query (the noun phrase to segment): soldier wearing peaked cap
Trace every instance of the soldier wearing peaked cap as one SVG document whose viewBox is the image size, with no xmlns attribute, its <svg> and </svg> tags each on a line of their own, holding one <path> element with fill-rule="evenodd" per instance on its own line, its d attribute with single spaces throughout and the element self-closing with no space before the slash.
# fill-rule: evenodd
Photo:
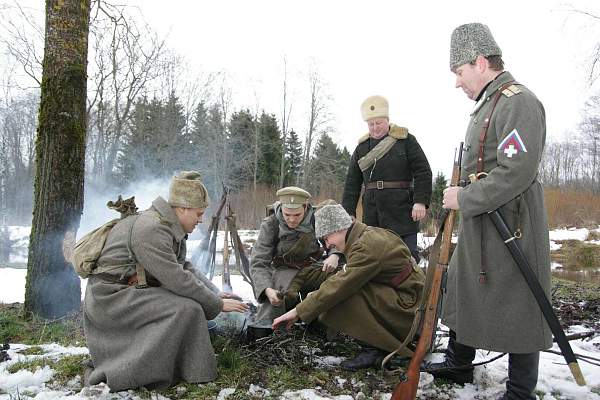
<svg viewBox="0 0 600 400">
<path fill-rule="evenodd" d="M 542 187 L 537 178 L 539 165 L 545 143 L 546 125 L 543 105 L 529 89 L 517 81 L 504 68 L 501 51 L 487 26 L 480 23 L 472 23 L 458 26 L 452 34 L 450 50 L 450 68 L 456 78 L 456 83 L 475 104 L 466 133 L 461 177 L 465 187 L 450 187 L 444 193 L 444 207 L 460 211 L 461 221 L 457 247 L 449 264 L 446 294 L 444 298 L 442 320 L 451 330 L 445 361 L 432 367 L 450 367 L 471 363 L 477 348 L 509 353 L 509 368 L 504 399 L 534 399 L 538 373 L 539 351 L 552 347 L 551 333 L 534 298 L 516 264 L 488 216 L 487 212 L 499 209 L 517 238 L 548 297 L 550 297 L 550 265 L 548 227 Z M 473 381 L 472 369 L 441 371 L 433 375 L 462 383 Z"/>
<path fill-rule="evenodd" d="M 262 221 L 258 238 L 252 250 L 250 267 L 250 271 L 254 284 L 254 293 L 259 304 L 259 308 L 254 318 L 255 322 L 261 326 L 270 326 L 273 319 L 283 314 L 292 304 L 285 304 L 284 295 L 294 277 L 304 268 L 316 268 L 315 262 L 322 262 L 322 267 L 318 267 L 317 275 L 312 274 L 311 282 L 306 282 L 301 291 L 316 289 L 337 267 L 340 255 L 334 253 L 324 258 L 324 250 L 315 236 L 314 219 L 315 208 L 309 203 L 310 193 L 301 188 L 291 186 L 280 189 L 276 194 L 278 200 L 273 205 L 273 213 Z"/>
<path fill-rule="evenodd" d="M 245 312 L 248 306 L 232 298 L 233 294 L 221 292 L 186 260 L 186 238 L 200 221 L 209 202 L 208 195 L 197 171 L 183 171 L 171 180 L 168 202 L 158 196 L 149 209 L 121 220 L 110 230 L 94 271 L 88 280 L 83 308 L 85 336 L 94 367 L 86 373 L 85 383 L 92 386 L 104 381 L 113 392 L 141 387 L 165 388 L 180 381 L 199 383 L 211 381 L 217 376 L 216 360 L 209 336 L 207 320 L 215 317 L 221 312 Z M 136 284 L 141 280 L 147 280 L 148 288 Z"/>
<path fill-rule="evenodd" d="M 415 261 L 419 261 L 417 246 L 418 221 L 425 217 L 432 190 L 432 173 L 427 159 L 417 140 L 406 128 L 389 123 L 389 104 L 383 96 L 371 96 L 362 103 L 361 110 L 363 120 L 367 123 L 369 132 L 361 137 L 351 159 L 347 172 L 343 196 L 342 205 L 351 216 L 355 216 L 357 204 L 362 188 L 365 187 L 362 199 L 363 211 L 363 222 L 367 225 L 389 229 L 400 235 L 410 249 Z"/>
</svg>

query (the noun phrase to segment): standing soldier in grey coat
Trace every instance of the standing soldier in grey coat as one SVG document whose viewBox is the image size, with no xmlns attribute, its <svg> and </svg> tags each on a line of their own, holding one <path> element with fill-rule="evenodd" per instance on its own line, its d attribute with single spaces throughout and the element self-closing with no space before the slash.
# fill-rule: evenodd
<svg viewBox="0 0 600 400">
<path fill-rule="evenodd" d="M 271 325 L 273 319 L 283 314 L 286 310 L 284 295 L 291 282 L 301 269 L 313 267 L 316 262 L 323 262 L 322 273 L 319 281 L 325 280 L 327 276 L 337 268 L 339 258 L 339 254 L 331 254 L 323 261 L 324 250 L 320 245 L 314 233 L 314 216 L 315 210 L 308 202 L 311 196 L 308 192 L 300 188 L 291 186 L 280 189 L 276 194 L 278 201 L 273 204 L 273 214 L 267 217 L 262 221 L 258 238 L 252 250 L 250 267 L 250 271 L 254 285 L 254 294 L 260 305 L 254 320 L 266 327 Z M 318 287 L 319 282 L 313 282 L 312 286 Z"/>
<path fill-rule="evenodd" d="M 431 198 L 432 188 L 432 172 L 427 159 L 417 140 L 406 128 L 389 123 L 389 108 L 387 100 L 381 96 L 371 96 L 365 100 L 361 106 L 362 117 L 367 123 L 369 132 L 361 137 L 351 159 L 347 172 L 342 204 L 348 213 L 354 217 L 361 190 L 364 186 L 362 201 L 363 209 L 363 221 L 366 225 L 390 229 L 399 235 L 407 245 L 416 261 L 420 259 L 417 246 L 418 221 L 424 218 Z"/>
<path fill-rule="evenodd" d="M 534 399 L 538 373 L 539 351 L 551 347 L 552 336 L 539 307 L 512 257 L 486 213 L 499 208 L 522 248 L 546 294 L 550 298 L 550 267 L 548 227 L 542 187 L 537 177 L 546 135 L 545 113 L 542 104 L 528 88 L 516 81 L 509 72 L 504 71 L 501 51 L 487 26 L 478 22 L 457 27 L 451 37 L 450 68 L 456 76 L 456 87 L 461 88 L 470 99 L 476 101 L 466 135 L 461 179 L 465 187 L 450 187 L 444 192 L 443 207 L 460 211 L 461 219 L 458 243 L 449 266 L 442 322 L 451 329 L 445 362 L 431 367 L 450 367 L 472 363 L 476 348 L 509 353 L 508 379 L 503 399 Z M 473 368 L 441 371 L 433 375 L 462 383 L 473 381 Z"/>
<path fill-rule="evenodd" d="M 336 331 L 340 331 L 369 345 L 355 359 L 343 361 L 341 365 L 343 369 L 355 370 L 377 366 L 387 353 L 398 349 L 410 331 L 416 311 L 420 303 L 425 277 L 421 269 L 417 267 L 408 249 L 398 235 L 390 230 L 369 226 L 357 221 L 353 223 L 351 218 L 341 205 L 328 205 L 316 212 L 316 234 L 325 240 L 327 246 L 343 252 L 347 262 L 345 268 L 323 282 L 319 289 L 309 294 L 307 298 L 293 309 L 274 321 L 274 328 L 283 323 L 289 328 L 299 318 L 308 323 L 318 318 L 323 324 Z M 411 352 L 404 348 L 400 356 L 410 356 Z"/>
<path fill-rule="evenodd" d="M 149 209 L 118 222 L 109 233 L 95 270 L 88 280 L 84 303 L 84 331 L 94 368 L 86 374 L 86 384 L 91 385 L 105 381 L 113 392 L 144 386 L 148 388 L 164 388 L 181 381 L 200 383 L 214 380 L 216 376 L 216 361 L 207 326 L 207 320 L 215 317 L 221 312 L 245 312 L 248 306 L 234 299 L 235 295 L 221 292 L 186 260 L 186 238 L 200 221 L 208 203 L 207 192 L 197 172 L 190 171 L 181 173 L 172 179 L 168 202 L 161 197 L 156 198 Z"/>
</svg>

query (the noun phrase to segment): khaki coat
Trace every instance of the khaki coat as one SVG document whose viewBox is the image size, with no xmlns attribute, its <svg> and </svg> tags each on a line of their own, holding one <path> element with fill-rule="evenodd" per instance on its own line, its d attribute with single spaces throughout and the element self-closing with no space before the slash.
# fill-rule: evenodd
<svg viewBox="0 0 600 400">
<path fill-rule="evenodd" d="M 425 277 L 421 269 L 414 264 L 409 250 L 401 239 L 392 231 L 381 228 L 371 227 L 356 221 L 352 226 L 346 241 L 346 248 L 344 252 L 347 262 L 345 269 L 328 278 L 317 291 L 311 293 L 296 309 L 301 320 L 308 323 L 317 318 L 330 328 L 347 334 L 372 346 L 391 352 L 397 349 L 408 334 L 421 299 Z M 395 288 L 391 284 L 391 280 L 407 268 L 412 270 L 405 281 Z M 399 355 L 409 355 L 404 352 Z"/>
</svg>

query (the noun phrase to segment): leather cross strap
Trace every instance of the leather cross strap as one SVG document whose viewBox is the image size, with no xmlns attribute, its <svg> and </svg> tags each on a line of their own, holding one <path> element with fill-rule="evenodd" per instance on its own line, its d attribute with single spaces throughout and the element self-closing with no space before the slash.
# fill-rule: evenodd
<svg viewBox="0 0 600 400">
<path fill-rule="evenodd" d="M 390 189 L 399 189 L 397 188 L 406 189 L 412 187 L 411 182 L 407 181 L 374 181 L 366 184 L 365 187 L 366 190 L 379 189 L 377 190 Z"/>
<path fill-rule="evenodd" d="M 502 96 L 502 92 L 510 86 L 516 83 L 514 81 L 510 81 L 501 86 L 497 91 L 493 100 L 492 108 L 489 113 L 485 119 L 479 139 L 479 149 L 477 161 L 477 173 L 483 172 L 484 168 L 484 150 L 485 140 L 489 127 L 492 115 L 498 102 L 500 97 Z"/>
<path fill-rule="evenodd" d="M 401 272 L 393 277 L 390 281 L 390 287 L 391 285 L 394 289 L 398 289 L 403 282 L 409 277 L 412 272 L 413 268 L 411 263 L 407 263 Z"/>
</svg>

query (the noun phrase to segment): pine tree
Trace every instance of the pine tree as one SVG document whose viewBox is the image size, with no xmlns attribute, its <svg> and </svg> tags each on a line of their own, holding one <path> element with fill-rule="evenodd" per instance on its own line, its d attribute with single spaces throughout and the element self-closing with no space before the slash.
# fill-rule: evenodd
<svg viewBox="0 0 600 400">
<path fill-rule="evenodd" d="M 249 186 L 253 180 L 253 168 L 256 132 L 257 127 L 253 116 L 248 109 L 233 113 L 228 125 L 229 135 L 227 143 L 227 148 L 231 155 L 230 163 L 227 166 L 227 182 L 233 189 L 240 189 Z"/>
<path fill-rule="evenodd" d="M 323 193 L 330 197 L 337 197 L 339 190 L 337 189 L 343 186 L 345 171 L 348 161 L 343 157 L 347 157 L 337 146 L 328 134 L 322 134 L 319 139 L 312 159 L 310 164 L 311 168 L 307 185 L 313 193 Z"/>
<path fill-rule="evenodd" d="M 258 123 L 259 130 L 258 141 L 258 160 L 257 183 L 272 186 L 276 186 L 279 182 L 279 178 L 281 154 L 281 136 L 276 119 L 274 115 L 269 115 L 263 112 Z"/>
<path fill-rule="evenodd" d="M 170 177 L 176 170 L 188 170 L 190 169 L 182 156 L 185 148 L 190 144 L 185 142 L 184 131 L 186 124 L 183 108 L 173 91 L 168 99 L 162 107 L 160 114 L 159 128 L 156 139 L 158 152 L 157 151 L 158 162 L 160 170 L 159 176 L 166 177 Z"/>
<path fill-rule="evenodd" d="M 285 172 L 284 185 L 282 186 L 298 185 L 301 171 L 303 150 L 298 136 L 294 130 L 291 130 L 285 143 Z"/>
<path fill-rule="evenodd" d="M 431 201 L 429 208 L 429 214 L 434 220 L 439 222 L 439 220 L 443 212 L 442 204 L 443 196 L 443 192 L 447 185 L 447 180 L 442 172 L 438 172 L 434 181 L 432 194 Z"/>
<path fill-rule="evenodd" d="M 184 142 L 186 145 L 182 152 L 182 157 L 185 161 L 191 170 L 204 171 L 208 171 L 211 159 L 210 154 L 212 139 L 209 127 L 209 119 L 208 110 L 203 102 L 200 102 L 194 111 L 190 130 L 184 136 Z"/>
</svg>

